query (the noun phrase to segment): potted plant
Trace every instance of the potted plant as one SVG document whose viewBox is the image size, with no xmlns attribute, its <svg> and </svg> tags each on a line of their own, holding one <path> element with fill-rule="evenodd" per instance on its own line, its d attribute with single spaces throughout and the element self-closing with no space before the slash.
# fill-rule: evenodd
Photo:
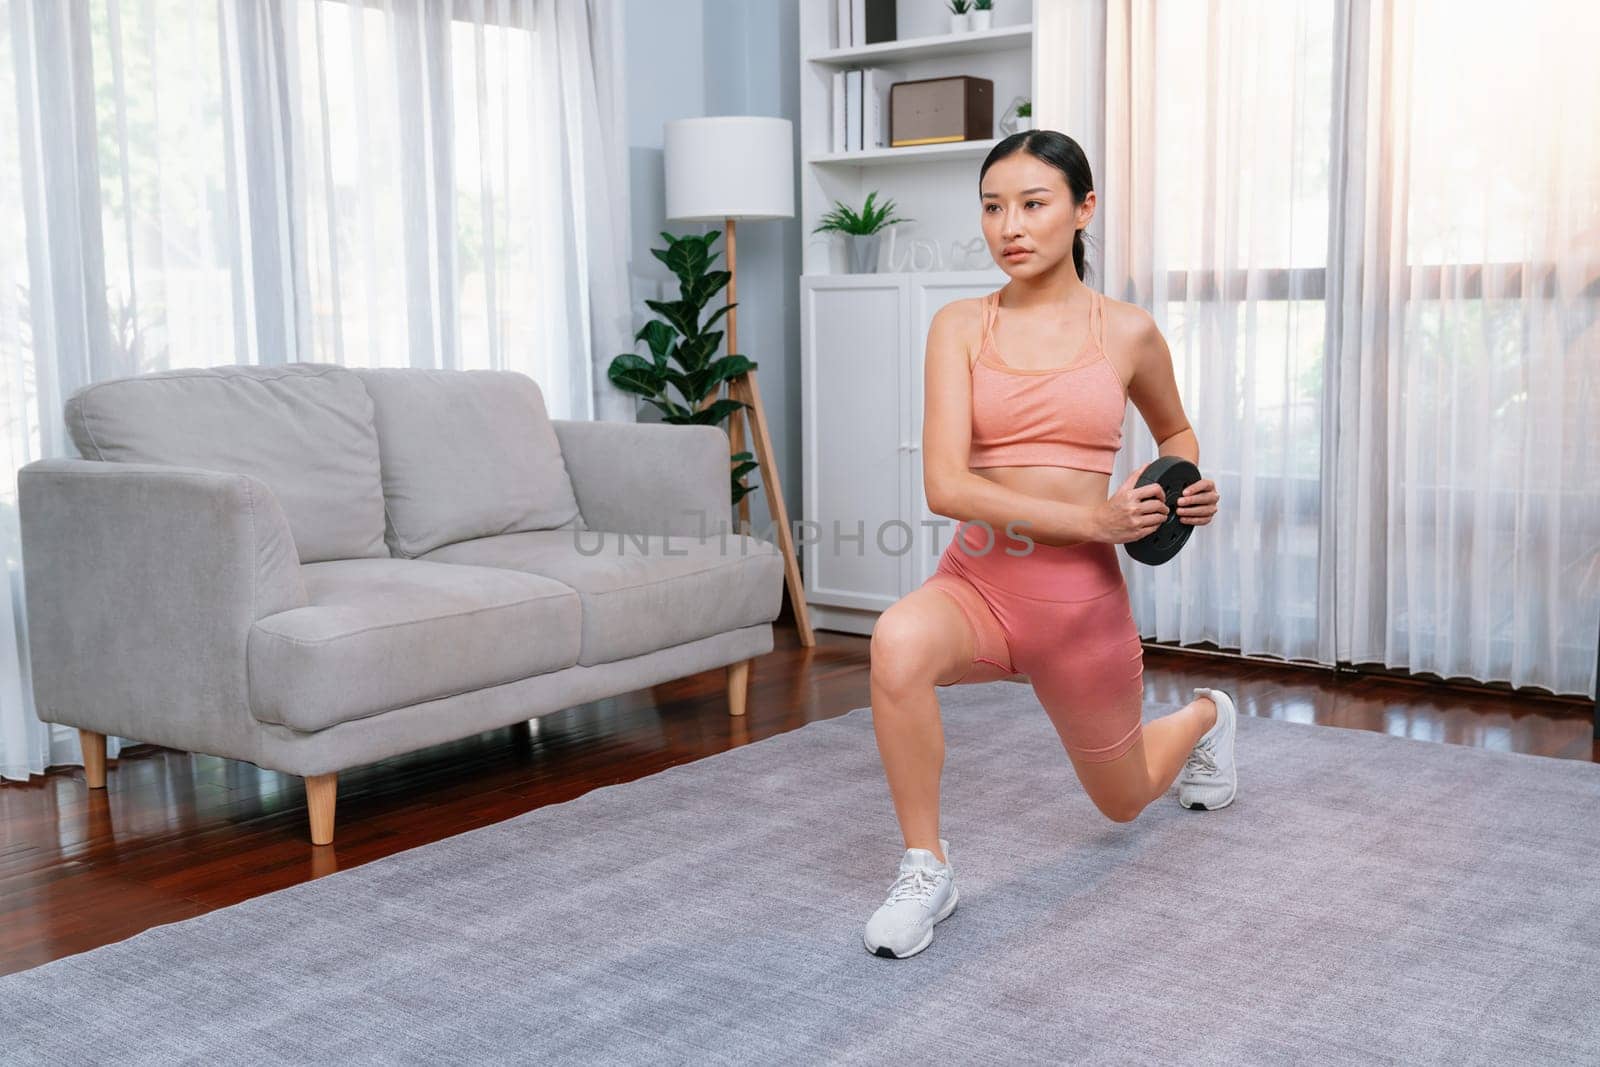
<svg viewBox="0 0 1600 1067">
<path fill-rule="evenodd" d="M 652 356 L 649 360 L 630 352 L 615 356 L 607 371 L 610 381 L 622 390 L 637 395 L 662 412 L 663 423 L 717 425 L 748 404 L 727 397 L 704 406 L 702 402 L 727 380 L 756 369 L 757 365 L 738 353 L 714 358 L 725 333 L 709 328 L 736 303 L 718 307 L 702 325 L 699 316 L 705 305 L 730 282 L 730 272 L 707 269 L 713 258 L 710 247 L 721 234 L 719 230 L 680 238 L 662 231 L 669 247 L 650 249 L 679 278 L 680 298 L 674 301 L 645 300 L 648 307 L 664 317 L 649 321 L 634 337 L 647 343 Z M 736 504 L 755 487 L 742 484 L 743 476 L 758 466 L 748 451 L 731 455 L 731 504 Z M 676 389 L 684 402 L 675 402 L 668 397 L 668 385 Z"/>
<path fill-rule="evenodd" d="M 949 7 L 951 12 L 951 33 L 961 33 L 969 30 L 971 25 L 970 12 L 971 0 L 948 0 Z"/>
<path fill-rule="evenodd" d="M 988 30 L 992 27 L 993 0 L 972 0 L 972 10 L 970 14 L 971 29 L 978 31 Z"/>
<path fill-rule="evenodd" d="M 836 231 L 844 235 L 847 245 L 850 273 L 871 273 L 877 270 L 881 232 L 884 227 L 914 219 L 892 218 L 894 200 L 886 200 L 882 205 L 874 206 L 877 191 L 872 191 L 867 196 L 860 213 L 839 201 L 812 232 Z"/>
<path fill-rule="evenodd" d="M 1017 131 L 1024 131 L 1033 129 L 1033 119 L 1031 113 L 1031 101 L 1024 100 L 1016 109 Z"/>
</svg>

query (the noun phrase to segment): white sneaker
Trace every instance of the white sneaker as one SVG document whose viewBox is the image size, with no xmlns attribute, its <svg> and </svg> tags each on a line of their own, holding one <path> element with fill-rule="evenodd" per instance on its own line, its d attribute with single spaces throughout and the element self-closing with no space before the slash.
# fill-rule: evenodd
<svg viewBox="0 0 1600 1067">
<path fill-rule="evenodd" d="M 1234 748 L 1237 714 L 1234 702 L 1228 694 L 1220 690 L 1200 688 L 1194 691 L 1196 697 L 1210 697 L 1217 706 L 1217 721 L 1196 743 L 1178 779 L 1178 801 L 1185 809 L 1214 810 L 1228 806 L 1233 800 L 1238 786 Z"/>
<path fill-rule="evenodd" d="M 866 923 L 863 941 L 867 950 L 877 956 L 902 959 L 916 954 L 931 945 L 934 925 L 952 914 L 958 900 L 953 869 L 948 862 L 941 863 L 930 850 L 914 848 L 906 850 L 900 862 L 898 874 L 885 901 Z M 949 860 L 949 844 L 940 838 L 940 846 Z"/>
</svg>

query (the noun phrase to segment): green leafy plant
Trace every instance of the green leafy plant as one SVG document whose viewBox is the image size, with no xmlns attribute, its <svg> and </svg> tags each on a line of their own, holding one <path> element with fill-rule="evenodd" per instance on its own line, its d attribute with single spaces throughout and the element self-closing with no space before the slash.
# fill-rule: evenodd
<svg viewBox="0 0 1600 1067">
<path fill-rule="evenodd" d="M 874 201 L 877 194 L 875 190 L 867 195 L 863 208 L 859 213 L 841 201 L 835 201 L 835 206 L 812 232 L 834 231 L 856 235 L 869 235 L 889 225 L 916 220 L 901 218 L 891 218 L 894 208 L 894 202 L 891 198 L 875 208 Z"/>
<path fill-rule="evenodd" d="M 973 9 L 979 11 L 984 11 L 991 10 L 993 6 L 993 0 L 973 0 Z"/>
<path fill-rule="evenodd" d="M 1017 117 L 1031 117 L 1031 101 L 1024 101 L 1017 106 L 1015 113 Z"/>
<path fill-rule="evenodd" d="M 967 13 L 970 8 L 970 0 L 949 0 L 949 5 L 951 12 L 958 15 Z"/>
<path fill-rule="evenodd" d="M 704 234 L 681 237 L 661 232 L 669 247 L 650 250 L 676 275 L 680 286 L 679 299 L 671 301 L 646 300 L 647 307 L 664 317 L 649 321 L 634 337 L 647 343 L 651 356 L 648 360 L 634 353 L 617 354 L 608 368 L 608 379 L 620 389 L 638 396 L 662 412 L 662 422 L 677 424 L 718 425 L 748 403 L 723 397 L 706 406 L 701 403 L 725 381 L 755 370 L 758 365 L 737 353 L 715 358 L 725 332 L 711 329 L 718 319 L 738 304 L 729 303 L 715 310 L 704 323 L 699 322 L 703 308 L 732 279 L 729 271 L 708 269 L 715 256 L 709 251 L 721 232 L 714 230 Z M 758 466 L 749 451 L 732 454 L 731 500 L 734 505 L 756 487 L 742 484 L 743 477 Z M 669 386 L 683 398 L 681 403 L 668 397 Z"/>
</svg>

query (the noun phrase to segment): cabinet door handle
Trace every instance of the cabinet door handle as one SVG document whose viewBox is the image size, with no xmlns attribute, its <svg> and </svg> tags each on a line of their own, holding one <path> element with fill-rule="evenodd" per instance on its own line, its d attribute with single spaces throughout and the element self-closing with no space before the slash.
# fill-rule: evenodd
<svg viewBox="0 0 1600 1067">
<path fill-rule="evenodd" d="M 920 451 L 920 445 L 912 443 L 905 446 L 908 451 L 912 452 L 916 452 Z"/>
</svg>

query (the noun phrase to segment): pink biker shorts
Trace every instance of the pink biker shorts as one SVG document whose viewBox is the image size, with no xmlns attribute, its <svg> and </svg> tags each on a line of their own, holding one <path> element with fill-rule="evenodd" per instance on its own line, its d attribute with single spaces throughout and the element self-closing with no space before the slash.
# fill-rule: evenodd
<svg viewBox="0 0 1600 1067">
<path fill-rule="evenodd" d="M 1093 543 L 1053 546 L 1008 537 L 1003 528 L 992 533 L 982 525 L 962 525 L 924 586 L 939 589 L 955 599 L 975 632 L 975 660 L 953 685 L 989 681 L 1019 673 L 1026 674 L 1067 750 L 1077 758 L 1092 763 L 1113 760 L 1127 752 L 1142 736 L 1142 647 L 1113 544 Z"/>
</svg>

